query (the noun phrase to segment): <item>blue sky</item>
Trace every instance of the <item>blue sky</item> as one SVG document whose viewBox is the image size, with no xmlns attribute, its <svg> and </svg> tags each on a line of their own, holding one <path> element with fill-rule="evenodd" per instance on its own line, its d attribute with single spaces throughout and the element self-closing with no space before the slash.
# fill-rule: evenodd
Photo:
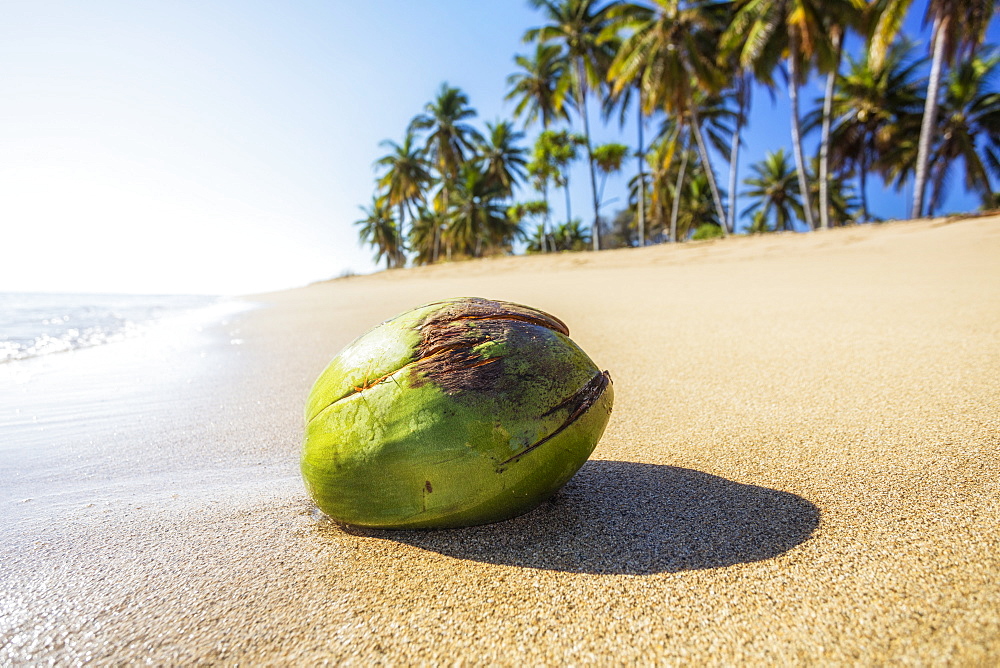
<svg viewBox="0 0 1000 668">
<path fill-rule="evenodd" d="M 372 271 L 371 252 L 358 244 L 354 222 L 373 193 L 372 163 L 383 153 L 382 139 L 400 140 L 406 126 L 444 81 L 464 89 L 479 114 L 478 123 L 511 116 L 512 105 L 503 101 L 514 54 L 529 50 L 520 40 L 525 29 L 538 25 L 541 17 L 523 2 L 393 1 L 96 2 L 38 1 L 6 3 L 0 35 L 0 291 L 198 292 L 235 294 L 292 287 L 343 273 Z M 786 102 L 781 93 L 773 106 L 766 94 L 756 96 L 743 166 L 789 144 Z M 887 218 L 905 212 L 903 195 L 878 192 L 877 182 L 870 193 L 873 211 Z M 590 191 L 583 163 L 572 174 L 574 212 L 587 212 Z M 596 141 L 634 141 L 634 126 L 596 130 Z M 608 211 L 624 202 L 624 179 L 609 182 L 605 199 L 619 198 Z M 975 201 L 954 192 L 946 210 L 975 209 Z M 918 0 L 907 25 L 919 27 L 923 4 Z M 818 79 L 805 94 L 810 99 L 820 93 Z M 998 42 L 996 21 L 989 37 Z"/>
</svg>

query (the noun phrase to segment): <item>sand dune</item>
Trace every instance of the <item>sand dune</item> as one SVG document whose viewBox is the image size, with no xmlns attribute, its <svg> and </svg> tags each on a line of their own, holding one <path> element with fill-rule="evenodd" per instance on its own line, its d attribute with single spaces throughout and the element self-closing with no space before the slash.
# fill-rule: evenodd
<svg viewBox="0 0 1000 668">
<path fill-rule="evenodd" d="M 993 664 L 1000 655 L 1000 217 L 891 224 L 584 254 L 506 258 L 352 277 L 256 298 L 264 307 L 218 329 L 205 347 L 206 369 L 139 428 L 121 429 L 100 442 L 109 462 L 92 485 L 62 498 L 44 481 L 38 510 L 19 508 L 16 523 L 4 536 L 0 659 L 16 664 L 95 659 L 105 662 L 208 663 L 622 663 L 719 664 L 914 663 Z M 427 301 L 463 295 L 505 299 L 543 308 L 568 323 L 572 336 L 615 381 L 616 403 L 610 426 L 590 461 L 556 498 L 524 517 L 491 526 L 440 532 L 349 531 L 325 521 L 311 507 L 296 473 L 303 405 L 313 379 L 344 344 L 387 317 Z M 145 468 L 120 453 L 142 453 Z"/>
</svg>

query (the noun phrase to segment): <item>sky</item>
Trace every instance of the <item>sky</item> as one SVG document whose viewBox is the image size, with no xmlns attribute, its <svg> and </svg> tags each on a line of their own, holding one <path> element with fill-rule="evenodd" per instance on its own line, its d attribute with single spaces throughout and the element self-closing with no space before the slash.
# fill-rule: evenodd
<svg viewBox="0 0 1000 668">
<path fill-rule="evenodd" d="M 359 244 L 354 223 L 373 194 L 373 163 L 388 151 L 382 140 L 400 141 L 407 125 L 445 81 L 467 92 L 480 124 L 513 115 L 513 103 L 503 101 L 515 54 L 529 52 L 520 39 L 526 29 L 539 25 L 542 17 L 521 0 L 479 2 L 466 0 L 272 1 L 6 1 L 0 26 L 0 291 L 242 294 L 293 287 L 342 275 L 375 271 L 370 249 Z M 790 146 L 786 100 L 757 93 L 740 171 L 769 151 Z M 905 195 L 883 192 L 876 181 L 870 194 L 873 211 L 886 218 L 905 215 Z M 580 162 L 571 175 L 574 216 L 586 215 L 590 195 L 585 163 Z M 595 142 L 634 142 L 635 125 L 596 124 Z M 624 206 L 627 175 L 608 182 L 602 214 Z M 954 191 L 944 210 L 976 209 L 977 202 Z M 923 2 L 917 0 L 906 25 L 917 34 Z M 821 92 L 818 78 L 804 93 L 809 100 Z M 989 39 L 1000 41 L 995 20 Z"/>
</svg>

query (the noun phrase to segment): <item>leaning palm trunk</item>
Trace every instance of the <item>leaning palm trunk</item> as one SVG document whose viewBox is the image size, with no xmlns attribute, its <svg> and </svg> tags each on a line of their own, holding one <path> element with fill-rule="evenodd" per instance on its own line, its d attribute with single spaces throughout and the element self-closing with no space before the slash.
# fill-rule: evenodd
<svg viewBox="0 0 1000 668">
<path fill-rule="evenodd" d="M 397 262 L 399 267 L 405 267 L 406 261 L 405 251 L 404 218 L 404 206 L 403 202 L 400 202 L 399 207 L 399 228 L 397 231 L 398 238 L 397 255 Z"/>
<path fill-rule="evenodd" d="M 805 169 L 805 163 L 801 139 L 799 112 L 799 84 L 798 41 L 794 29 L 790 34 L 791 43 L 790 47 L 789 64 L 790 79 L 789 92 L 791 104 L 791 133 L 798 180 L 806 223 L 811 230 L 815 228 Z"/>
<path fill-rule="evenodd" d="M 597 199 L 597 187 L 588 114 L 586 107 L 585 80 L 586 75 L 582 60 L 577 59 L 577 99 L 584 126 L 589 172 L 592 189 L 594 220 L 592 230 L 593 248 L 596 252 L 600 250 L 600 233 L 598 216 L 599 212 L 599 205 Z"/>
<path fill-rule="evenodd" d="M 867 167 L 863 162 L 859 168 L 859 182 L 860 196 L 862 208 L 862 216 L 864 221 L 866 222 L 870 219 L 867 195 Z"/>
<path fill-rule="evenodd" d="M 944 52 L 944 45 L 949 17 L 937 13 L 934 20 L 933 33 L 933 55 L 919 140 L 917 161 L 915 174 L 914 197 L 911 218 L 920 218 L 923 213 L 923 205 L 929 165 L 930 144 L 936 123 L 938 96 Z"/>
<path fill-rule="evenodd" d="M 433 231 L 432 263 L 438 263 L 440 244 L 440 231 L 438 222 L 435 220 Z"/>
<path fill-rule="evenodd" d="M 639 195 L 637 204 L 638 226 L 638 245 L 641 247 L 645 246 L 645 195 L 644 172 L 643 129 L 644 116 L 642 105 L 642 95 L 640 87 L 639 92 L 639 101 L 637 106 L 638 116 L 638 145 L 637 154 L 639 185 Z"/>
<path fill-rule="evenodd" d="M 736 190 L 737 182 L 738 157 L 740 148 L 741 138 L 742 121 L 738 120 L 732 139 L 730 158 L 729 175 L 729 180 L 728 209 L 726 221 L 726 227 L 731 231 L 735 231 L 735 214 L 737 202 Z"/>
<path fill-rule="evenodd" d="M 702 163 L 709 185 L 720 226 L 723 232 L 723 236 L 727 236 L 729 232 L 726 222 L 726 215 L 721 203 L 721 199 L 707 149 L 702 134 L 697 110 L 692 106 L 690 111 L 692 130 L 694 134 Z"/>
<path fill-rule="evenodd" d="M 433 257 L 432 262 L 435 263 L 439 262 L 441 241 L 441 230 L 440 219 L 436 217 L 434 224 L 434 236 Z M 447 212 L 448 194 L 447 182 L 442 185 L 442 195 L 443 199 L 442 208 L 443 212 Z"/>
<path fill-rule="evenodd" d="M 567 166 L 567 170 L 564 175 L 564 193 L 566 209 L 566 222 L 568 223 L 572 220 L 571 209 L 571 203 L 570 180 L 568 169 L 568 164 Z"/>
<path fill-rule="evenodd" d="M 734 133 L 732 138 L 729 167 L 729 181 L 727 225 L 730 231 L 735 232 L 735 220 L 737 201 L 737 175 L 739 154 L 741 145 L 741 131 L 745 122 L 746 108 L 748 104 L 749 89 L 747 84 L 745 71 L 741 71 L 737 85 L 738 111 Z"/>
<path fill-rule="evenodd" d="M 835 60 L 834 68 L 828 73 L 824 98 L 819 165 L 819 200 L 820 228 L 825 229 L 830 229 L 829 176 L 829 144 L 833 97 L 836 79 L 838 74 L 842 50 L 842 38 L 838 31 L 834 36 Z"/>
<path fill-rule="evenodd" d="M 549 233 L 549 229 L 551 229 L 551 214 L 549 205 L 548 188 L 546 182 L 543 186 L 543 199 L 545 203 L 545 213 L 542 225 L 542 252 L 546 253 L 550 251 L 555 252 L 554 240 L 550 244 Z"/>
<path fill-rule="evenodd" d="M 670 242 L 677 242 L 677 224 L 678 220 L 681 196 L 689 154 L 689 141 L 686 139 L 682 148 L 682 160 L 676 182 L 674 195 L 672 204 L 670 224 Z"/>
</svg>

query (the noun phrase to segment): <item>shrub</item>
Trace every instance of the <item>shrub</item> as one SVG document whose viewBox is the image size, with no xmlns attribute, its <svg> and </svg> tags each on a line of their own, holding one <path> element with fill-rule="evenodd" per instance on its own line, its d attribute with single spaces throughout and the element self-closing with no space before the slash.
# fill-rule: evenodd
<svg viewBox="0 0 1000 668">
<path fill-rule="evenodd" d="M 717 225 L 709 223 L 706 223 L 699 226 L 695 231 L 692 237 L 693 240 L 699 240 L 717 238 L 723 236 L 723 230 Z"/>
</svg>

